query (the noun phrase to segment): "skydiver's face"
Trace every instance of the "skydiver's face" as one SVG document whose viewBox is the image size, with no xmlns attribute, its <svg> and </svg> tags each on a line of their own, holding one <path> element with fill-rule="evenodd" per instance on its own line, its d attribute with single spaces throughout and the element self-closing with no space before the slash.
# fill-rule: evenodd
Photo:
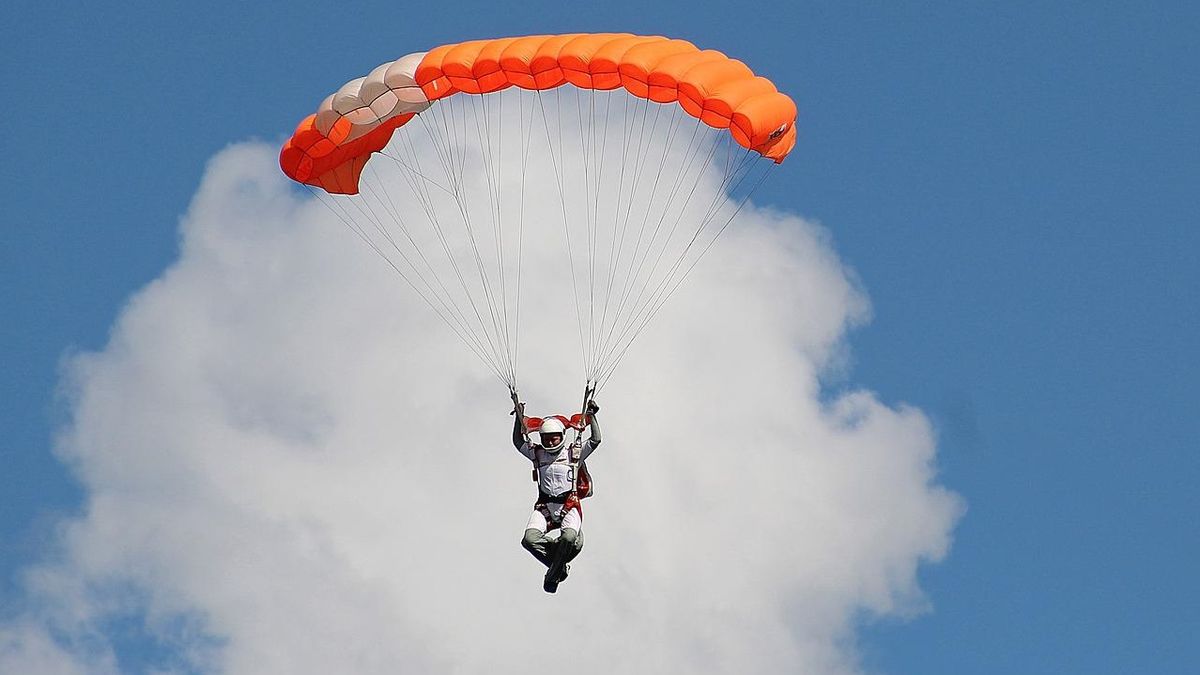
<svg viewBox="0 0 1200 675">
<path fill-rule="evenodd" d="M 562 444 L 563 433 L 546 433 L 541 435 L 541 445 L 545 448 L 555 448 Z"/>
</svg>

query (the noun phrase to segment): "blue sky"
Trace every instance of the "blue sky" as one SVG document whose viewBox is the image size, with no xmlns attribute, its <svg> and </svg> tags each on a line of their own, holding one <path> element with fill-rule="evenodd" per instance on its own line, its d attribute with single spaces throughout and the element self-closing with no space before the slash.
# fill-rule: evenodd
<svg viewBox="0 0 1200 675">
<path fill-rule="evenodd" d="M 920 573 L 933 610 L 912 620 L 870 622 L 860 639 L 868 668 L 893 673 L 1186 672 L 1199 655 L 1200 588 L 1191 569 L 1200 551 L 1198 480 L 1200 344 L 1199 197 L 1200 56 L 1195 41 L 1200 11 L 1187 3 L 926 3 L 898 5 L 781 3 L 751 14 L 743 5 L 617 3 L 593 15 L 559 4 L 518 9 L 489 4 L 451 10 L 386 3 L 353 7 L 223 4 L 187 10 L 147 2 L 71 10 L 18 0 L 0 10 L 3 89 L 9 104 L 0 253 L 3 441 L 0 448 L 0 602 L 18 602 L 17 571 L 43 556 L 57 518 L 78 508 L 81 490 L 49 451 L 64 414 L 54 395 L 63 354 L 104 346 L 109 326 L 129 295 L 159 275 L 177 256 L 176 221 L 188 206 L 209 158 L 231 143 L 254 138 L 277 142 L 332 88 L 381 62 L 415 49 L 474 37 L 547 32 L 616 30 L 674 35 L 750 61 L 799 102 L 801 139 L 796 152 L 763 188 L 758 199 L 822 222 L 871 297 L 875 318 L 851 336 L 851 366 L 831 387 L 868 386 L 890 404 L 911 403 L 928 412 L 938 428 L 941 480 L 969 504 L 947 560 Z"/>
</svg>

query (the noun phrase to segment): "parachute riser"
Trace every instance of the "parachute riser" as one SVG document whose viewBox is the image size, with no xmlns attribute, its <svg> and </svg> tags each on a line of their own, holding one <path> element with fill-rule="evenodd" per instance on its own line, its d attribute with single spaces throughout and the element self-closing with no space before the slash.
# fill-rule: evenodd
<svg viewBox="0 0 1200 675">
<path fill-rule="evenodd" d="M 585 385 L 585 390 L 581 410 L 580 423 L 576 430 L 576 436 L 571 446 L 567 451 L 571 453 L 569 459 L 571 467 L 572 494 L 578 493 L 578 488 L 580 456 L 582 450 L 583 436 L 584 431 L 589 425 L 588 411 L 595 393 L 595 381 L 588 380 Z"/>
<path fill-rule="evenodd" d="M 583 422 L 583 426 L 579 429 L 580 433 L 587 425 L 587 417 L 589 405 L 592 401 L 596 390 L 596 384 L 593 380 L 588 380 L 585 385 L 585 390 L 581 410 L 581 414 Z"/>
</svg>

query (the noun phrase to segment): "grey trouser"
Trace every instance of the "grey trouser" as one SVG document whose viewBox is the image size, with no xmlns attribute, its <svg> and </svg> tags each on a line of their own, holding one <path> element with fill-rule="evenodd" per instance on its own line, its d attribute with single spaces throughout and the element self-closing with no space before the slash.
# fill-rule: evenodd
<svg viewBox="0 0 1200 675">
<path fill-rule="evenodd" d="M 582 551 L 584 540 L 582 532 L 572 528 L 562 528 L 557 539 L 550 538 L 543 532 L 537 529 L 526 529 L 522 541 L 522 546 L 547 567 L 564 564 L 574 559 Z"/>
</svg>

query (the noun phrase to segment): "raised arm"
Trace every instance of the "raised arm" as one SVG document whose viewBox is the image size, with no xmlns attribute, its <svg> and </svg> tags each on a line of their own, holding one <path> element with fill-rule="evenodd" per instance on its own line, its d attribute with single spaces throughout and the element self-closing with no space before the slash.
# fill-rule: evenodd
<svg viewBox="0 0 1200 675">
<path fill-rule="evenodd" d="M 599 410 L 599 406 L 593 401 L 591 401 L 588 408 L 587 419 L 591 432 L 590 441 L 593 446 L 598 446 L 602 440 L 601 429 L 598 421 L 597 414 Z"/>
<path fill-rule="evenodd" d="M 591 427 L 590 437 L 586 443 L 584 443 L 581 452 L 580 459 L 586 459 L 600 444 L 602 439 L 600 426 L 597 417 L 599 406 L 593 401 L 589 401 L 586 410 L 586 423 Z"/>
<path fill-rule="evenodd" d="M 525 427 L 524 404 L 519 400 L 519 396 L 514 389 L 510 389 L 510 392 L 514 407 L 511 413 L 514 417 L 513 442 L 514 446 L 520 451 L 527 441 L 525 433 Z"/>
<path fill-rule="evenodd" d="M 524 416 L 519 411 L 513 416 L 515 417 L 512 440 L 515 447 L 519 450 L 523 447 L 526 442 L 526 439 L 524 431 Z"/>
</svg>

